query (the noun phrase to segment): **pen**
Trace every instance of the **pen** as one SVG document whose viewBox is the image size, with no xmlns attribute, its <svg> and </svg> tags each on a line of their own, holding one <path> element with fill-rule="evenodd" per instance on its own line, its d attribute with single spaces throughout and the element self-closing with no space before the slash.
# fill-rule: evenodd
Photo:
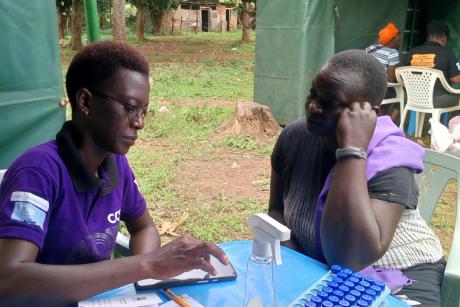
<svg viewBox="0 0 460 307">
<path fill-rule="evenodd" d="M 191 305 L 186 301 L 182 298 L 173 293 L 170 289 L 163 289 L 167 296 L 178 304 L 182 307 L 191 307 Z"/>
</svg>

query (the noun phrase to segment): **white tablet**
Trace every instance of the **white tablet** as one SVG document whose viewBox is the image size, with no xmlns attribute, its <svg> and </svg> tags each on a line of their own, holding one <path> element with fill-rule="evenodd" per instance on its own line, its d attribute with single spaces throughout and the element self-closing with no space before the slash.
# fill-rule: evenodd
<svg viewBox="0 0 460 307">
<path fill-rule="evenodd" d="M 223 265 L 218 259 L 211 255 L 210 260 L 211 264 L 212 264 L 218 273 L 214 276 L 200 269 L 195 269 L 170 278 L 165 280 L 147 279 L 141 280 L 135 283 L 136 290 L 154 289 L 159 288 L 172 287 L 184 285 L 197 284 L 233 280 L 237 278 L 237 274 L 233 267 L 230 263 L 227 265 Z"/>
</svg>

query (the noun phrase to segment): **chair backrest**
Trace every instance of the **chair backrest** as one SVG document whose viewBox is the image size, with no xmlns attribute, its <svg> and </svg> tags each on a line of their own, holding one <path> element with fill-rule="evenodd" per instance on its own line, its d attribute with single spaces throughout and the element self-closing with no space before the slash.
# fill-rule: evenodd
<svg viewBox="0 0 460 307">
<path fill-rule="evenodd" d="M 460 158 L 447 154 L 428 149 L 427 148 L 424 162 L 425 168 L 424 172 L 418 175 L 416 179 L 419 189 L 419 209 L 422 216 L 428 223 L 430 222 L 435 208 L 442 193 L 450 180 L 455 179 L 457 188 L 456 207 L 456 218 L 453 238 L 443 281 L 441 292 L 443 306 L 459 306 L 460 272 L 460 192 Z M 453 214 L 453 212 L 446 212 L 443 214 Z"/>
<path fill-rule="evenodd" d="M 420 108 L 433 109 L 433 96 L 435 84 L 437 79 L 444 78 L 443 72 L 439 70 L 421 67 L 405 66 L 396 68 L 395 72 L 397 80 L 404 85 L 407 95 L 406 105 Z"/>
<path fill-rule="evenodd" d="M 429 149 L 425 149 L 426 154 L 424 162 L 425 166 L 424 172 L 416 176 L 416 178 L 419 189 L 419 200 L 418 204 L 420 212 L 425 221 L 430 222 L 435 208 L 441 195 L 449 181 L 453 179 L 458 180 L 460 179 L 460 159 L 454 156 Z M 460 193 L 457 197 L 457 206 L 459 199 Z M 457 182 L 458 187 L 459 182 Z"/>
</svg>

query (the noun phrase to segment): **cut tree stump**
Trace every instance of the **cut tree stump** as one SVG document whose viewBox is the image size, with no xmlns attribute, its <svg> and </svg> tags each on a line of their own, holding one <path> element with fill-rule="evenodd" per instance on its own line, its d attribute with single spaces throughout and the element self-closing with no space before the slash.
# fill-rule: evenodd
<svg viewBox="0 0 460 307">
<path fill-rule="evenodd" d="M 272 114 L 270 108 L 267 106 L 253 102 L 243 101 L 239 101 L 236 106 L 235 113 L 233 117 L 228 121 L 224 123 L 216 129 L 216 132 L 221 135 L 245 135 L 261 139 L 271 138 L 277 136 L 282 129 Z"/>
</svg>

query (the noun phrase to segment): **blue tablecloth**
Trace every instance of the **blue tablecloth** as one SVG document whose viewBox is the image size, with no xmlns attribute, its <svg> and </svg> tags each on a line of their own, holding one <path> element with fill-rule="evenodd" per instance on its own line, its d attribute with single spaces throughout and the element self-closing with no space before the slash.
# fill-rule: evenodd
<svg viewBox="0 0 460 307">
<path fill-rule="evenodd" d="M 252 241 L 235 241 L 220 244 L 219 246 L 226 252 L 238 275 L 237 279 L 233 281 L 222 282 L 207 284 L 177 287 L 171 289 L 177 294 L 187 294 L 205 306 L 232 307 L 243 305 L 245 286 L 245 274 L 247 263 L 251 253 L 252 245 Z M 327 266 L 302 254 L 287 248 L 281 247 L 283 265 L 274 267 L 276 299 L 280 307 L 287 306 L 303 292 L 324 275 L 329 270 Z M 105 297 L 120 294 L 129 288 L 129 286 L 122 288 L 109 291 L 97 296 L 98 297 Z M 388 307 L 409 306 L 393 297 L 388 297 Z"/>
</svg>

